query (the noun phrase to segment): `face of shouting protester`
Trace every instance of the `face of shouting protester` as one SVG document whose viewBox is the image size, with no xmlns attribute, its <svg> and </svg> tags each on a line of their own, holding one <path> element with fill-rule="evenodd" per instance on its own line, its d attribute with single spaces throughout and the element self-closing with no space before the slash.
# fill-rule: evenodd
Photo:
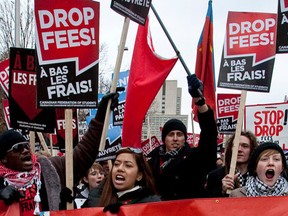
<svg viewBox="0 0 288 216">
<path fill-rule="evenodd" d="M 134 187 L 135 187 L 137 181 L 140 181 L 142 178 L 142 173 L 140 173 L 135 159 L 132 153 L 120 153 L 116 158 L 112 168 L 112 181 L 114 186 L 118 191 L 122 191 L 130 189 Z"/>
<path fill-rule="evenodd" d="M 28 142 L 20 142 L 22 143 L 17 143 L 11 147 L 12 148 L 8 150 L 5 156 L 1 161 L 7 168 L 17 171 L 22 172 L 31 171 L 33 167 L 32 156 L 30 149 L 30 146 Z"/>
<path fill-rule="evenodd" d="M 167 152 L 171 151 L 176 150 L 184 146 L 185 142 L 185 136 L 183 132 L 179 130 L 172 130 L 167 134 L 165 138 L 165 142 L 166 152 Z"/>
<path fill-rule="evenodd" d="M 269 186 L 273 186 L 281 174 L 284 168 L 283 167 L 283 163 L 281 155 L 278 151 L 274 150 L 268 149 L 261 154 L 259 160 L 257 164 L 256 171 L 258 178 L 267 185 Z"/>
</svg>

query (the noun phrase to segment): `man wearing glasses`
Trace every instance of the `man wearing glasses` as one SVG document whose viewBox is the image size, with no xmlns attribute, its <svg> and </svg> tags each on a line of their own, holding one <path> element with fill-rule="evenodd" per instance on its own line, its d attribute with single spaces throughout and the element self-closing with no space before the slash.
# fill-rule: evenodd
<svg viewBox="0 0 288 216">
<path fill-rule="evenodd" d="M 19 203 L 19 215 L 39 215 L 40 211 L 46 211 L 59 210 L 59 206 L 61 194 L 61 190 L 65 188 L 65 156 L 46 157 L 42 156 L 38 157 L 31 152 L 29 144 L 21 134 L 14 130 L 8 130 L 0 135 L 0 200 L 2 200 L 8 205 Z M 88 130 L 80 141 L 73 150 L 73 164 L 74 174 L 74 182 L 78 182 L 80 179 L 92 165 L 98 153 L 102 130 L 106 112 L 108 101 L 112 99 L 111 109 L 117 106 L 119 94 L 117 92 L 107 94 L 103 97 L 98 107 L 98 111 L 95 118 L 91 120 Z"/>
</svg>

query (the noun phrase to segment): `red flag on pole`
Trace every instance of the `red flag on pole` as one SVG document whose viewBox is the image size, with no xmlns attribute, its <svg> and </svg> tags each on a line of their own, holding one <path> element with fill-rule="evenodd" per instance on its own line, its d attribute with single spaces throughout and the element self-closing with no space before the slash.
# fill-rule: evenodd
<svg viewBox="0 0 288 216">
<path fill-rule="evenodd" d="M 128 86 L 127 90 L 122 135 L 122 146 L 136 147 L 140 148 L 141 146 L 142 123 L 148 110 L 156 95 L 178 59 L 177 57 L 170 59 L 164 59 L 155 53 L 152 42 L 152 38 L 148 29 L 149 20 L 147 19 L 145 26 L 139 25 L 135 42 L 131 65 Z"/>
<path fill-rule="evenodd" d="M 195 73 L 198 78 L 203 82 L 204 89 L 203 90 L 203 95 L 206 99 L 206 103 L 213 109 L 215 115 L 216 112 L 215 91 L 216 90 L 215 85 L 214 63 L 213 40 L 213 17 L 212 4 L 212 0 L 209 0 L 205 23 L 198 43 L 196 63 Z M 193 115 L 194 113 L 194 120 L 198 122 L 197 112 L 197 108 L 192 101 Z"/>
</svg>

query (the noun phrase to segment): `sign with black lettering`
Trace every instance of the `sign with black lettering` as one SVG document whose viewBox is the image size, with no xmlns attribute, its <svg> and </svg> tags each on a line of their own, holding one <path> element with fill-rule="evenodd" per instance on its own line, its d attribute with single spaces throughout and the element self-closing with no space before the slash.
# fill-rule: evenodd
<svg viewBox="0 0 288 216">
<path fill-rule="evenodd" d="M 277 28 L 277 32 L 276 49 L 276 53 L 280 53 L 278 54 L 284 53 L 288 53 L 288 11 L 288 0 L 278 0 L 278 11 Z"/>
<path fill-rule="evenodd" d="M 37 103 L 38 107 L 78 108 L 93 108 L 97 107 L 98 84 L 99 50 L 99 2 L 87 0 L 65 0 L 61 1 L 53 0 L 45 1 L 35 0 L 35 15 L 37 35 L 36 38 L 36 43 L 38 59 L 37 70 L 37 80 L 39 80 L 39 85 L 37 85 Z"/>
<path fill-rule="evenodd" d="M 274 103 L 276 104 L 271 104 L 249 105 L 245 106 L 244 117 L 244 129 L 252 131 L 255 135 L 260 143 L 266 142 L 268 141 L 277 143 L 281 146 L 283 150 L 288 150 L 288 133 L 287 135 L 288 127 L 288 103 Z"/>
<path fill-rule="evenodd" d="M 129 70 L 125 71 L 123 71 L 119 73 L 119 77 L 117 83 L 117 87 L 124 87 L 125 89 L 124 91 L 120 92 L 119 93 L 119 99 L 118 97 L 119 102 L 118 106 L 114 108 L 113 113 L 113 125 L 115 126 L 119 126 L 123 124 L 125 107 L 126 97 L 126 92 L 128 84 L 129 74 Z M 112 78 L 113 80 L 113 77 Z"/>
<path fill-rule="evenodd" d="M 16 129 L 20 129 L 36 131 L 43 132 L 50 132 L 50 133 L 54 131 L 55 115 L 55 111 L 52 109 L 37 109 L 36 104 L 36 82 L 35 59 L 35 49 L 10 48 L 10 60 L 9 91 L 9 100 L 10 122 L 12 128 Z"/>
<path fill-rule="evenodd" d="M 269 92 L 274 64 L 276 52 L 276 14 L 271 13 L 239 12 L 229 12 L 226 27 L 226 33 L 222 55 L 218 83 L 218 87 L 243 90 L 265 92 Z"/>
<path fill-rule="evenodd" d="M 241 98 L 241 94 L 225 94 L 221 93 L 217 94 L 217 125 L 219 133 L 227 134 L 232 133 L 234 133 L 236 129 L 238 115 L 238 111 L 240 104 Z"/>
<path fill-rule="evenodd" d="M 136 0 L 112 0 L 111 3 L 111 8 L 118 13 L 124 16 L 126 16 L 130 18 L 132 20 L 138 23 L 138 24 L 145 25 L 146 19 L 149 12 L 149 9 L 151 5 L 152 1 L 153 0 L 140 0 L 142 1 Z"/>
</svg>

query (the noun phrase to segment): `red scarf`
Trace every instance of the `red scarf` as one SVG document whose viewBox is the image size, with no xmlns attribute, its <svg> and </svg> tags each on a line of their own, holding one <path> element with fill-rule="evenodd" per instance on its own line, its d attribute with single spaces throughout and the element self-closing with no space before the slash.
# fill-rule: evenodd
<svg viewBox="0 0 288 216">
<path fill-rule="evenodd" d="M 35 215 L 39 215 L 40 211 L 40 196 L 39 191 L 41 187 L 41 183 L 40 179 L 41 173 L 41 167 L 37 160 L 37 156 L 32 154 L 33 167 L 31 171 L 27 172 L 21 172 L 10 169 L 6 167 L 0 162 L 0 175 L 4 180 L 4 185 L 11 185 L 24 193 L 25 197 L 20 199 L 20 215 L 22 216 L 31 215 L 32 212 Z"/>
</svg>

